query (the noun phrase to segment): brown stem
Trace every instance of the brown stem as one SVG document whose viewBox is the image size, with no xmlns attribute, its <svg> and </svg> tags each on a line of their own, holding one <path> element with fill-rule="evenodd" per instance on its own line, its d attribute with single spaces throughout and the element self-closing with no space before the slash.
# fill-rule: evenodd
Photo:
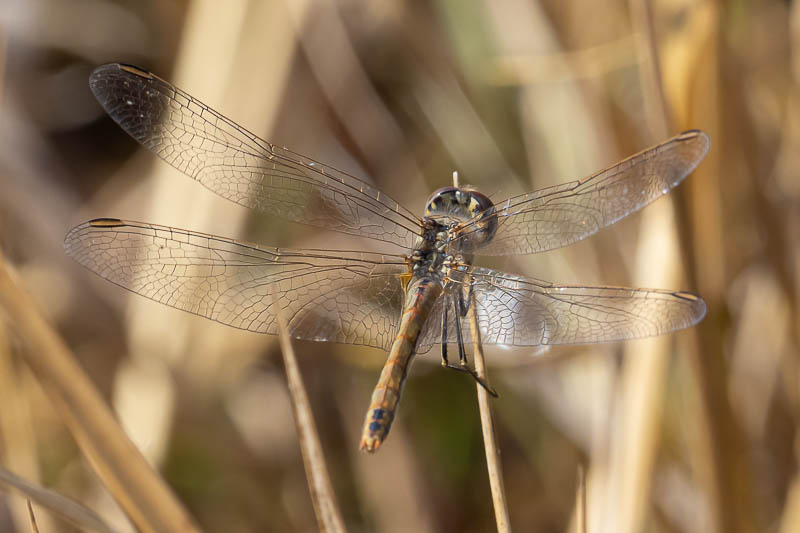
<svg viewBox="0 0 800 533">
<path fill-rule="evenodd" d="M 320 531 L 337 533 L 346 531 L 330 480 L 309 400 L 307 395 L 284 317 L 281 313 L 277 312 L 279 339 L 298 436 L 311 497 Z M 273 303 L 277 310 L 279 304 L 273 292 Z"/>
<path fill-rule="evenodd" d="M 488 472 L 498 533 L 510 532 L 510 524 L 502 474 L 499 458 L 499 452 L 496 441 L 490 403 L 490 395 L 486 388 L 479 383 L 476 385 Z M 479 326 L 475 309 L 475 299 L 473 299 L 468 313 L 474 348 L 474 362 L 477 375 L 487 383 L 486 371 L 480 336 Z"/>
<path fill-rule="evenodd" d="M 157 472 L 153 469 L 126 435 L 102 397 L 76 361 L 74 356 L 61 338 L 42 317 L 26 292 L 21 289 L 17 278 L 0 253 L 0 305 L 4 310 L 10 323 L 23 340 L 27 348 L 22 354 L 91 465 L 106 487 L 127 515 L 142 532 L 185 532 L 200 531 L 193 520 Z"/>
</svg>

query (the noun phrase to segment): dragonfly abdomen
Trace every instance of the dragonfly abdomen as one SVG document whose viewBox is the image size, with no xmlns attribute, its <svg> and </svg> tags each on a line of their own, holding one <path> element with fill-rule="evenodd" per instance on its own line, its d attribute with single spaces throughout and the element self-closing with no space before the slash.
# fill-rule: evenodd
<svg viewBox="0 0 800 533">
<path fill-rule="evenodd" d="M 416 341 L 434 303 L 442 291 L 442 285 L 438 280 L 428 277 L 414 279 L 407 288 L 403 314 L 398 333 L 390 350 L 389 356 L 383 368 L 378 382 L 373 392 L 370 405 L 366 417 L 360 445 L 361 449 L 370 452 L 376 451 L 388 434 L 391 426 L 409 368 L 415 352 Z"/>
</svg>

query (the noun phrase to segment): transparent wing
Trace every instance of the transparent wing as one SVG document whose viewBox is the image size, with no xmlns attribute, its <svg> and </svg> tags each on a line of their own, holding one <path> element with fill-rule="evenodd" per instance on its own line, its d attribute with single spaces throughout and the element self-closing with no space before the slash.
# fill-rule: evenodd
<svg viewBox="0 0 800 533">
<path fill-rule="evenodd" d="M 104 278 L 131 291 L 166 305 L 238 328 L 260 333 L 277 334 L 276 312 L 281 312 L 287 321 L 292 337 L 302 339 L 365 345 L 388 349 L 394 339 L 402 312 L 403 286 L 398 276 L 408 272 L 402 256 L 318 250 L 297 251 L 265 247 L 180 229 L 115 219 L 98 219 L 77 226 L 67 234 L 64 245 L 66 251 L 80 263 Z"/>
<path fill-rule="evenodd" d="M 393 243 L 406 248 L 412 248 L 420 231 L 419 219 L 380 191 L 345 173 L 265 141 L 153 74 L 128 65 L 110 64 L 97 68 L 90 77 L 91 90 L 110 116 L 130 135 L 165 161 L 219 195 L 244 206 L 293 221 Z"/>
<path fill-rule="evenodd" d="M 586 178 L 511 198 L 496 206 L 497 230 L 493 239 L 483 247 L 478 248 L 473 252 L 483 255 L 506 255 L 536 253 L 565 246 L 585 238 L 649 204 L 679 184 L 702 160 L 709 149 L 710 141 L 706 134 L 696 129 L 673 137 L 663 143 L 632 156 L 607 169 Z M 455 240 L 467 243 L 471 234 L 482 230 L 486 222 L 484 212 L 462 225 Z"/>
<path fill-rule="evenodd" d="M 471 272 L 474 299 L 477 309 L 482 343 L 521 346 L 568 344 L 586 344 L 656 336 L 694 325 L 704 317 L 706 310 L 705 302 L 696 294 L 660 290 L 605 287 L 557 286 L 541 281 L 482 268 L 473 268 Z M 426 351 L 431 345 L 441 342 L 441 307 L 445 299 L 440 297 L 431 315 L 436 320 L 429 320 L 420 337 L 420 351 Z M 454 313 L 449 312 L 448 342 L 456 342 Z M 465 319 L 462 328 L 465 342 L 473 342 Z M 466 275 L 458 288 L 456 284 L 452 290 L 466 290 Z"/>
</svg>

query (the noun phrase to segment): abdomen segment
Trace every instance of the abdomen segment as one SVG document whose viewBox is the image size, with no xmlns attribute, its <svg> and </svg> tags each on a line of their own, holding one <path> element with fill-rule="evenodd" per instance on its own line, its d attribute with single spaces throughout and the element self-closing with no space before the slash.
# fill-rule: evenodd
<svg viewBox="0 0 800 533">
<path fill-rule="evenodd" d="M 378 382 L 374 390 L 367 414 L 359 448 L 368 452 L 375 452 L 386 437 L 392 424 L 401 393 L 414 352 L 417 339 L 434 303 L 442 291 L 442 286 L 438 281 L 428 278 L 412 280 L 407 289 L 403 315 L 398 333 L 394 341 Z"/>
</svg>

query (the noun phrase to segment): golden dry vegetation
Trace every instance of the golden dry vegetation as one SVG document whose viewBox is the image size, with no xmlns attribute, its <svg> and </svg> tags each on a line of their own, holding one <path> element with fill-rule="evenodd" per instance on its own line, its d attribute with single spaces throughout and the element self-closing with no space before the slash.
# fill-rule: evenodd
<svg viewBox="0 0 800 533">
<path fill-rule="evenodd" d="M 235 330 L 131 295 L 84 270 L 64 255 L 61 241 L 70 227 L 91 218 L 113 215 L 281 246 L 353 249 L 359 241 L 259 215 L 217 197 L 143 150 L 108 118 L 89 92 L 87 76 L 99 64 L 121 60 L 153 71 L 265 138 L 365 179 L 416 212 L 432 190 L 449 184 L 452 171 L 496 199 L 582 177 L 685 129 L 708 131 L 713 147 L 701 166 L 669 196 L 584 242 L 545 254 L 493 260 L 484 265 L 564 283 L 652 286 L 696 291 L 710 306 L 705 320 L 695 328 L 653 340 L 535 350 L 485 349 L 490 378 L 502 398 L 492 402 L 511 529 L 522 531 L 792 533 L 800 530 L 800 55 L 800 7 L 778 0 L 529 0 L 393 2 L 347 0 L 115 1 L 6 0 L 0 4 L 0 366 L 0 466 L 90 507 L 116 530 L 175 531 L 310 531 L 318 528 L 301 453 L 278 339 Z M 375 349 L 299 341 L 293 343 L 336 502 L 345 526 L 352 531 L 490 531 L 496 528 L 474 384 L 466 376 L 440 369 L 436 351 L 419 358 L 411 373 L 392 435 L 375 457 L 357 451 L 360 424 L 385 354 Z M 33 531 L 25 500 L 14 492 L 0 499 L 0 531 Z M 71 531 L 73 527 L 37 504 L 33 505 L 38 531 Z M 169 485 L 162 485 L 116 429 L 106 402 L 133 442 Z"/>
</svg>

